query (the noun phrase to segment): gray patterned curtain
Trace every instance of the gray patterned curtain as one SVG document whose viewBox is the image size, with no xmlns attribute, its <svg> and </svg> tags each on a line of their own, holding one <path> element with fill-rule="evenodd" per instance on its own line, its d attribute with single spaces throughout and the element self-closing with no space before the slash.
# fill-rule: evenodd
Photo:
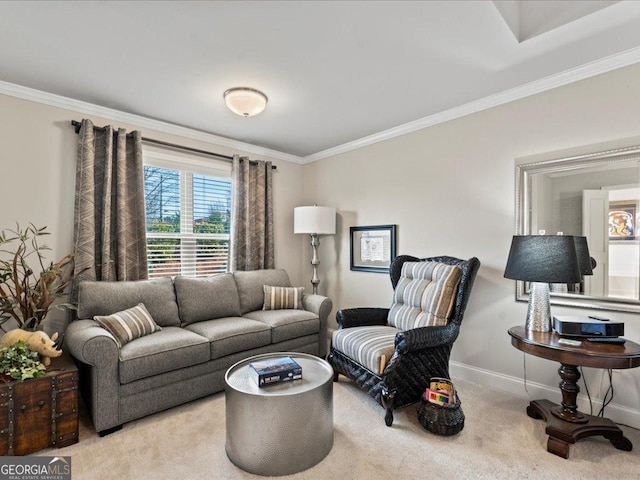
<svg viewBox="0 0 640 480">
<path fill-rule="evenodd" d="M 233 171 L 232 175 L 233 195 L 231 250 L 231 271 L 267 269 L 274 268 L 273 202 L 272 195 L 272 163 L 268 161 L 255 161 L 235 155 L 233 159 Z"/>
<path fill-rule="evenodd" d="M 124 129 L 113 130 L 111 126 L 95 128 L 91 121 L 84 119 L 80 129 L 76 168 L 76 182 L 74 232 L 76 286 L 82 280 L 116 281 L 144 279 L 148 278 L 147 267 L 144 190 L 141 133 L 137 130 L 128 135 Z"/>
</svg>

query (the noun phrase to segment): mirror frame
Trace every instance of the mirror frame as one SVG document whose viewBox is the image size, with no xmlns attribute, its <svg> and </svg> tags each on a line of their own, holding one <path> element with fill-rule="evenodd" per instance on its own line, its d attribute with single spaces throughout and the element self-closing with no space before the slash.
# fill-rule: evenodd
<svg viewBox="0 0 640 480">
<path fill-rule="evenodd" d="M 516 199 L 516 235 L 531 235 L 531 219 L 529 214 L 531 207 L 531 176 L 537 174 L 563 172 L 585 168 L 603 166 L 613 163 L 634 160 L 640 161 L 640 145 L 606 150 L 597 152 L 536 161 L 532 161 L 533 157 L 529 157 L 517 160 L 515 169 L 516 179 L 515 195 Z M 574 294 L 554 292 L 550 297 L 550 303 L 554 305 L 625 312 L 640 313 L 640 302 L 630 299 L 583 296 Z M 525 288 L 525 281 L 516 281 L 516 301 L 528 302 L 529 295 Z"/>
</svg>

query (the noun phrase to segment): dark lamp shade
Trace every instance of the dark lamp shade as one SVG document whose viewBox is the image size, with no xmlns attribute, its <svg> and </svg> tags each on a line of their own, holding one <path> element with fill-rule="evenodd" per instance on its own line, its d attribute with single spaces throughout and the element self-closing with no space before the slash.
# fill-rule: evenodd
<svg viewBox="0 0 640 480">
<path fill-rule="evenodd" d="M 587 238 L 583 236 L 573 236 L 581 275 L 593 275 L 590 253 L 588 247 Z"/>
<path fill-rule="evenodd" d="M 549 283 L 577 283 L 581 281 L 581 273 L 575 244 L 573 236 L 557 235 L 528 235 L 513 237 L 508 259 L 504 275 L 507 278 L 532 282 Z"/>
</svg>

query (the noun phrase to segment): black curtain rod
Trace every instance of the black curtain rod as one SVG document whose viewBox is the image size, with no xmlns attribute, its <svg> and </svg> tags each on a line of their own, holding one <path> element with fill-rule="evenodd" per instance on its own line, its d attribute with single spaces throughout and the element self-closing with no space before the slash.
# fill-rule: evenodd
<svg viewBox="0 0 640 480">
<path fill-rule="evenodd" d="M 146 137 L 142 137 L 143 142 L 154 144 L 179 150 L 211 156 L 229 161 L 233 160 L 232 156 L 225 155 L 185 146 L 171 143 Z M 81 123 L 72 119 L 71 124 L 75 129 L 76 134 L 80 133 Z M 104 131 L 106 127 L 94 127 L 95 129 Z M 273 170 L 277 169 L 277 165 L 272 165 Z"/>
</svg>

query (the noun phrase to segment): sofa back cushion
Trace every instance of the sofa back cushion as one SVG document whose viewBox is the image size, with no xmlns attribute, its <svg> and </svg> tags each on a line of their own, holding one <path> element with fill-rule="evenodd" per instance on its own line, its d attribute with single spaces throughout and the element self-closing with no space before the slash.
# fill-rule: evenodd
<svg viewBox="0 0 640 480">
<path fill-rule="evenodd" d="M 227 273 L 214 276 L 194 278 L 179 276 L 175 277 L 174 282 L 182 326 L 197 322 L 225 317 L 235 317 L 240 316 L 240 302 L 236 285 L 232 274 Z"/>
<path fill-rule="evenodd" d="M 140 303 L 144 304 L 156 323 L 162 327 L 169 326 L 180 326 L 180 318 L 172 279 L 167 277 L 149 280 L 110 282 L 84 281 L 79 284 L 78 299 L 78 319 L 91 319 L 95 316 L 105 316 L 134 307 Z"/>
<path fill-rule="evenodd" d="M 262 310 L 264 302 L 264 295 L 263 286 L 266 285 L 282 287 L 290 287 L 291 285 L 287 272 L 281 269 L 264 269 L 266 270 L 243 271 L 234 272 L 233 276 L 236 283 L 240 302 L 241 315 L 253 311 Z"/>
<path fill-rule="evenodd" d="M 400 278 L 394 292 L 393 304 L 390 310 L 388 318 L 390 325 L 403 331 L 419 327 L 430 326 L 441 326 L 446 325 L 453 306 L 456 293 L 461 277 L 461 271 L 459 267 L 431 261 L 424 262 L 407 262 L 403 264 Z"/>
</svg>

